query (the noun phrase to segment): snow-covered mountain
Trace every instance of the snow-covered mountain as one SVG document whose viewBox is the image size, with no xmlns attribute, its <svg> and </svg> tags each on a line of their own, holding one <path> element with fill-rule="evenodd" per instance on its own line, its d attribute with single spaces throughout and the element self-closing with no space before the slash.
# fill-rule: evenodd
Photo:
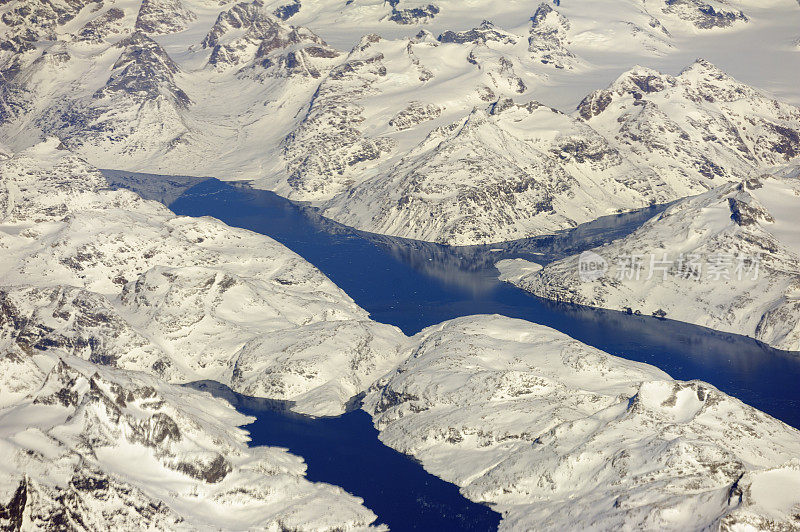
<svg viewBox="0 0 800 532">
<path fill-rule="evenodd" d="M 631 64 L 662 66 L 672 73 L 701 54 L 740 71 L 752 85 L 772 80 L 781 96 L 800 102 L 791 68 L 800 9 L 794 1 L 604 0 L 596 2 L 493 2 L 327 1 L 209 2 L 205 0 L 119 0 L 102 4 L 78 0 L 64 4 L 38 0 L 30 11 L 11 3 L 0 8 L 0 140 L 17 152 L 53 135 L 95 166 L 167 174 L 246 179 L 293 199 L 314 202 L 329 217 L 365 230 L 453 244 L 487 243 L 553 232 L 611 213 L 681 198 L 797 157 L 800 128 L 799 109 L 740 82 L 703 60 L 675 77 Z M 745 43 L 757 41 L 770 60 L 754 57 Z M 540 109 L 525 119 L 508 109 Z M 617 76 L 610 88 L 585 94 Z M 570 112 L 548 114 L 551 107 Z"/>
<path fill-rule="evenodd" d="M 347 401 L 396 364 L 405 336 L 396 328 L 375 323 L 349 297 L 306 261 L 267 237 L 229 227 L 213 219 L 176 217 L 161 204 L 144 200 L 128 190 L 111 190 L 101 173 L 59 145 L 58 140 L 50 140 L 0 161 L 2 216 L 0 238 L 4 252 L 0 272 L 6 321 L 2 334 L 24 340 L 31 346 L 58 346 L 79 357 L 106 364 L 153 373 L 173 383 L 207 379 L 222 381 L 242 393 L 297 401 L 296 409 L 320 414 L 341 414 Z"/>
<path fill-rule="evenodd" d="M 246 529 L 363 530 L 377 517 L 357 499 L 337 487 L 306 481 L 303 460 L 275 447 L 247 447 L 247 433 L 236 427 L 249 421 L 222 400 L 139 373 L 90 364 L 51 347 L 32 348 L 23 342 L 4 340 L 0 357 L 3 385 L 0 397 L 0 445 L 5 459 L 0 467 L 0 526 L 7 530 L 193 530 Z"/>
<path fill-rule="evenodd" d="M 502 530 L 627 529 L 684 530 L 688 529 L 767 530 L 794 529 L 800 496 L 800 433 L 704 383 L 675 381 L 654 367 L 613 357 L 546 327 L 497 316 L 471 316 L 430 327 L 414 337 L 416 345 L 406 361 L 367 395 L 364 407 L 373 414 L 382 442 L 418 458 L 429 471 L 457 485 L 472 500 L 492 503 L 503 515 Z"/>
<path fill-rule="evenodd" d="M 657 177 L 634 165 L 605 139 L 581 121 L 538 103 L 516 104 L 510 99 L 502 99 L 485 109 L 476 109 L 464 120 L 435 129 L 388 172 L 367 180 L 327 203 L 324 214 L 342 223 L 376 232 L 453 244 L 467 244 L 524 238 L 536 234 L 552 233 L 609 213 L 659 202 L 653 193 L 651 182 Z"/>
<path fill-rule="evenodd" d="M 740 180 L 791 161 L 800 154 L 800 108 L 784 104 L 763 93 L 737 81 L 706 61 L 699 60 L 675 77 L 644 68 L 635 68 L 624 74 L 605 90 L 593 92 L 579 104 L 578 115 L 632 159 L 638 166 L 652 169 L 662 179 L 652 185 L 660 192 L 658 196 L 669 200 L 705 191 L 724 181 Z"/>
<path fill-rule="evenodd" d="M 0 446 L 7 461 L 0 468 L 0 524 L 7 529 L 146 529 L 161 530 L 236 529 L 361 530 L 377 518 L 360 500 L 337 487 L 306 481 L 303 459 L 276 448 L 249 448 L 247 433 L 237 427 L 251 421 L 223 401 L 192 389 L 165 383 L 214 378 L 252 395 L 296 400 L 295 409 L 324 414 L 341 413 L 345 402 L 397 364 L 406 339 L 397 329 L 370 321 L 365 312 L 310 264 L 271 239 L 226 226 L 217 220 L 178 218 L 157 202 L 143 200 L 131 191 L 112 189 L 100 172 L 52 139 L 0 159 L 0 246 L 4 250 L 0 275 Z"/>
<path fill-rule="evenodd" d="M 797 229 L 797 214 L 800 207 L 800 183 L 796 175 L 782 177 L 766 175 L 718 187 L 707 193 L 678 202 L 625 238 L 592 250 L 591 254 L 575 255 L 540 268 L 520 260 L 499 262 L 502 278 L 543 297 L 586 305 L 646 314 L 689 322 L 716 329 L 751 336 L 775 347 L 795 351 L 800 350 L 800 268 L 800 240 Z M 580 268 L 593 262 L 599 265 L 604 261 L 607 271 L 597 270 L 597 276 Z"/>
<path fill-rule="evenodd" d="M 340 414 L 351 397 L 366 391 L 365 405 L 387 445 L 417 457 L 430 472 L 460 486 L 468 498 L 497 506 L 506 529 L 563 528 L 567 522 L 603 527 L 665 527 L 750 525 L 763 529 L 792 525 L 798 503 L 800 433 L 701 382 L 676 382 L 654 367 L 618 359 L 547 328 L 496 316 L 463 318 L 429 328 L 413 338 L 375 322 L 315 268 L 273 240 L 211 219 L 176 217 L 161 205 L 124 190 L 114 190 L 100 172 L 53 139 L 0 159 L 0 242 L 2 246 L 0 306 L 0 445 L 7 457 L 0 485 L 0 520 L 13 528 L 65 522 L 76 528 L 148 526 L 157 529 L 361 529 L 376 519 L 360 500 L 334 487 L 305 481 L 303 461 L 277 448 L 248 448 L 242 426 L 248 419 L 207 394 L 166 383 L 213 379 L 249 395 L 293 401 L 293 409 L 314 414 Z M 739 205 L 742 221 L 753 214 Z"/>
</svg>

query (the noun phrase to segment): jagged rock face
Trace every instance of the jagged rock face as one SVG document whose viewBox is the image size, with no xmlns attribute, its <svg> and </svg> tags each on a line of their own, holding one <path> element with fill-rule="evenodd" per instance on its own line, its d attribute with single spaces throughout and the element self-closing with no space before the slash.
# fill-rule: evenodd
<svg viewBox="0 0 800 532">
<path fill-rule="evenodd" d="M 796 158 L 800 149 L 800 109 L 783 103 L 731 78 L 709 63 L 700 60 L 676 77 L 665 75 L 649 69 L 636 68 L 623 75 L 606 90 L 596 91 L 583 100 L 578 108 L 578 114 L 639 164 L 653 168 L 673 189 L 673 198 L 707 190 L 725 181 L 740 180 Z"/>
<path fill-rule="evenodd" d="M 103 4 L 102 0 L 35 0 L 16 5 L 4 12 L 0 18 L 2 22 L 10 31 L 4 35 L 0 41 L 0 50 L 21 53 L 34 50 L 36 41 L 42 39 L 56 39 L 55 28 L 65 24 L 73 19 L 84 9 L 99 9 Z"/>
<path fill-rule="evenodd" d="M 206 394 L 168 385 L 147 375 L 93 366 L 79 360 L 59 358 L 55 347 L 33 357 L 26 353 L 18 355 L 38 370 L 37 381 L 31 384 L 28 395 L 9 402 L 5 389 L 2 395 L 5 407 L 0 413 L 0 448 L 6 458 L 0 489 L 0 524 L 9 529 L 130 529 L 179 530 L 214 528 L 355 528 L 367 526 L 376 517 L 356 499 L 331 486 L 310 483 L 303 478 L 305 466 L 300 459 L 274 448 L 247 448 L 247 434 L 236 426 L 249 421 L 227 404 Z M 326 515 L 301 510 L 308 503 L 329 509 Z M 26 373 L 14 373 L 23 379 Z"/>
<path fill-rule="evenodd" d="M 390 135 L 396 131 L 407 131 L 440 116 L 447 109 L 410 99 L 400 111 L 383 118 L 386 108 L 380 103 L 376 110 L 375 102 L 400 94 L 408 94 L 411 99 L 416 96 L 415 91 L 435 83 L 436 75 L 429 63 L 440 69 L 439 57 L 452 54 L 464 57 L 469 82 L 453 85 L 455 109 L 450 112 L 460 113 L 485 97 L 496 99 L 498 94 L 518 94 L 527 90 L 526 82 L 516 73 L 521 66 L 505 58 L 502 53 L 484 46 L 485 41 L 460 43 L 461 39 L 437 41 L 428 33 L 420 32 L 414 39 L 391 41 L 368 35 L 354 48 L 343 62 L 329 69 L 314 92 L 307 109 L 301 109 L 296 124 L 280 144 L 280 157 L 286 161 L 285 178 L 278 181 L 278 189 L 293 198 L 302 200 L 323 201 L 344 192 L 363 179 L 365 170 L 378 168 L 395 154 L 398 144 Z M 473 31 L 487 35 L 502 34 L 485 24 Z M 510 37 L 499 44 L 512 48 L 518 40 Z M 448 49 L 439 53 L 439 47 Z"/>
<path fill-rule="evenodd" d="M 788 487 L 800 486 L 800 433 L 704 383 L 674 381 L 653 367 L 619 359 L 581 344 L 546 327 L 497 316 L 461 318 L 426 329 L 414 338 L 418 343 L 407 360 L 365 397 L 365 408 L 372 414 L 383 442 L 420 460 L 427 470 L 457 484 L 469 499 L 488 502 L 504 514 L 501 530 L 558 530 L 568 528 L 653 528 L 673 530 L 751 525 L 777 529 L 793 527 L 797 493 L 774 507 L 769 479 L 786 478 Z"/>
<path fill-rule="evenodd" d="M 580 257 L 574 256 L 555 262 L 536 272 L 521 272 L 518 264 L 500 263 L 503 278 L 525 289 L 547 298 L 618 310 L 627 309 L 697 324 L 715 329 L 751 336 L 780 349 L 800 351 L 800 324 L 797 319 L 800 272 L 797 267 L 800 251 L 794 227 L 796 210 L 800 201 L 800 187 L 796 178 L 763 177 L 720 187 L 700 196 L 680 201 L 624 239 L 592 250 L 609 262 L 609 270 L 597 280 L 581 282 L 579 270 Z M 641 256 L 638 275 L 620 275 L 619 258 Z M 666 255 L 666 272 L 657 271 L 651 277 L 648 270 L 651 256 L 660 263 Z"/>
<path fill-rule="evenodd" d="M 187 108 L 193 103 L 178 83 L 180 69 L 159 45 L 143 33 L 137 32 L 119 42 L 106 53 L 118 55 L 105 84 L 90 95 L 71 101 L 56 102 L 35 123 L 45 133 L 59 135 L 66 144 L 74 149 L 113 149 L 124 144 L 124 151 L 131 154 L 140 151 L 170 151 L 188 131 L 185 119 Z"/>
<path fill-rule="evenodd" d="M 174 76 L 179 72 L 179 68 L 160 46 L 154 41 L 142 33 L 138 32 L 119 42 L 117 46 L 122 49 L 122 53 L 112 67 L 112 74 L 103 88 L 97 93 L 96 97 L 110 96 L 116 93 L 122 93 L 130 95 L 136 101 L 154 100 L 166 92 L 177 106 L 184 107 L 188 106 L 191 102 L 184 92 L 176 86 Z"/>
<path fill-rule="evenodd" d="M 283 5 L 275 9 L 273 13 L 276 17 L 282 20 L 287 20 L 293 16 L 298 13 L 301 7 L 301 2 L 298 0 L 293 0 L 293 2 Z"/>
<path fill-rule="evenodd" d="M 676 16 L 685 21 L 689 22 L 696 28 L 705 30 L 719 28 L 727 28 L 737 23 L 749 21 L 748 17 L 740 10 L 728 10 L 726 2 L 714 2 L 717 7 L 702 0 L 664 0 L 661 10 L 666 14 Z"/>
<path fill-rule="evenodd" d="M 439 42 L 463 44 L 469 43 L 476 44 L 484 44 L 491 41 L 497 42 L 503 44 L 514 44 L 518 41 L 514 35 L 504 31 L 496 29 L 492 23 L 484 20 L 480 26 L 471 30 L 459 32 L 447 31 L 441 34 L 437 39 Z"/>
<path fill-rule="evenodd" d="M 567 31 L 570 27 L 569 21 L 546 3 L 542 2 L 531 18 L 531 27 L 528 41 L 529 45 L 528 49 L 534 58 L 544 64 L 548 64 L 560 69 L 571 68 L 575 61 L 575 56 L 565 48 Z"/>
<path fill-rule="evenodd" d="M 419 7 L 398 9 L 397 7 L 401 0 L 390 0 L 389 3 L 393 12 L 386 18 L 390 21 L 402 25 L 408 25 L 419 24 L 427 22 L 434 18 L 440 11 L 438 6 L 430 4 Z"/>
<path fill-rule="evenodd" d="M 253 66 L 257 65 L 267 70 L 274 71 L 274 75 L 289 75 L 297 73 L 314 78 L 319 78 L 332 59 L 339 57 L 339 52 L 330 47 L 319 37 L 306 29 L 287 26 L 266 12 L 261 2 L 255 1 L 250 3 L 240 3 L 219 15 L 214 25 L 202 42 L 202 47 L 212 49 L 208 62 L 217 68 Z"/>
<path fill-rule="evenodd" d="M 407 107 L 392 118 L 389 125 L 400 131 L 408 129 L 427 121 L 437 118 L 441 115 L 442 109 L 434 104 L 425 105 L 420 102 L 411 102 Z"/>
<path fill-rule="evenodd" d="M 303 120 L 295 130 L 285 138 L 281 146 L 288 165 L 288 184 L 298 195 L 309 199 L 332 196 L 346 187 L 352 180 L 349 174 L 353 173 L 360 163 L 377 159 L 394 148 L 394 142 L 386 137 L 371 138 L 364 135 L 358 127 L 363 120 L 361 115 L 363 108 L 357 103 L 358 99 L 373 93 L 373 85 L 387 75 L 383 54 L 375 50 L 372 45 L 381 41 L 378 36 L 367 36 L 353 49 L 345 62 L 331 70 L 316 91 Z"/>
<path fill-rule="evenodd" d="M 55 530 L 60 527 L 79 530 L 135 527 L 145 525 L 158 530 L 180 529 L 186 527 L 185 520 L 160 501 L 151 499 L 140 490 L 132 487 L 97 469 L 77 466 L 64 486 L 53 486 L 30 479 L 26 476 L 22 477 L 8 505 L 0 505 L 0 524 L 10 530 L 19 530 L 27 527 L 40 530 Z"/>
<path fill-rule="evenodd" d="M 501 99 L 486 112 L 477 110 L 466 121 L 433 130 L 429 137 L 393 168 L 391 174 L 366 181 L 349 193 L 331 201 L 325 214 L 350 225 L 371 227 L 376 231 L 412 238 L 458 244 L 493 241 L 494 234 L 502 233 L 513 239 L 573 226 L 593 218 L 602 210 L 612 210 L 627 198 L 644 206 L 651 200 L 657 202 L 657 191 L 650 189 L 647 174 L 638 170 L 590 128 L 566 115 L 535 103 L 520 105 Z M 588 172 L 603 181 L 602 194 L 581 187 L 581 179 Z"/>
<path fill-rule="evenodd" d="M 112 36 L 122 33 L 123 29 L 122 22 L 125 16 L 124 10 L 120 8 L 112 7 L 96 18 L 89 21 L 75 34 L 75 38 L 80 41 L 89 42 L 97 45 Z"/>
<path fill-rule="evenodd" d="M 97 364 L 145 370 L 166 380 L 187 380 L 187 376 L 162 349 L 128 324 L 109 299 L 99 294 L 66 286 L 49 288 L 37 288 L 27 287 L 6 289 L 0 295 L 0 299 L 3 310 L 0 327 L 3 337 L 12 340 L 27 352 L 45 351 L 54 347 Z"/>
<path fill-rule="evenodd" d="M 189 24 L 198 18 L 194 13 L 186 8 L 180 0 L 142 0 L 135 24 L 135 29 L 149 35 L 160 35 L 179 32 L 187 28 Z"/>
<path fill-rule="evenodd" d="M 2 226 L 25 228 L 11 234 L 3 232 L 0 241 L 7 253 L 0 272 L 5 287 L 2 299 L 6 310 L 0 333 L 32 351 L 57 348 L 96 363 L 150 372 L 170 381 L 213 379 L 233 384 L 236 389 L 299 400 L 298 410 L 339 414 L 347 400 L 392 366 L 405 337 L 396 328 L 369 322 L 366 313 L 311 265 L 270 239 L 211 220 L 174 217 L 163 205 L 145 201 L 127 190 L 112 191 L 101 174 L 80 159 L 50 142 L 0 162 Z M 295 352 L 276 347 L 289 340 L 266 341 L 276 330 L 295 338 L 317 338 L 317 342 Z M 341 355 L 336 360 L 320 355 L 319 345 L 329 345 Z"/>
</svg>

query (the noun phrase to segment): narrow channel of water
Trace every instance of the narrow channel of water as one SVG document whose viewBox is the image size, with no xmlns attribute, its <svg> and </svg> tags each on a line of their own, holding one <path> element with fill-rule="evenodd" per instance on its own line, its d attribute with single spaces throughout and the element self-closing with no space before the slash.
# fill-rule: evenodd
<svg viewBox="0 0 800 532">
<path fill-rule="evenodd" d="M 544 263 L 628 233 L 659 210 L 607 218 L 560 236 L 499 245 L 457 248 L 363 233 L 326 220 L 311 209 L 299 206 L 272 193 L 209 179 L 189 188 L 169 206 L 177 214 L 194 216 L 211 215 L 233 226 L 245 228 L 270 236 L 315 265 L 380 322 L 395 324 L 408 335 L 441 321 L 470 314 L 500 314 L 550 326 L 588 344 L 618 356 L 655 365 L 677 379 L 704 381 L 800 429 L 800 354 L 775 350 L 753 339 L 680 322 L 547 301 L 498 280 L 494 263 L 502 258 L 521 257 Z"/>
<path fill-rule="evenodd" d="M 307 468 L 306 477 L 310 480 L 334 484 L 364 499 L 364 504 L 378 516 L 376 523 L 386 524 L 394 531 L 412 530 L 439 531 L 461 530 L 466 531 L 492 531 L 497 529 L 501 516 L 487 506 L 472 502 L 462 496 L 456 486 L 426 472 L 420 464 L 410 457 L 399 453 L 381 443 L 368 413 L 357 408 L 338 417 L 314 418 L 287 411 L 291 403 L 243 396 L 218 383 L 205 381 L 189 384 L 193 388 L 208 391 L 227 400 L 243 413 L 255 417 L 256 421 L 243 427 L 251 436 L 251 445 L 265 445 L 283 447 L 306 460 Z"/>
<path fill-rule="evenodd" d="M 800 354 L 777 351 L 749 338 L 683 323 L 547 301 L 499 281 L 494 263 L 503 258 L 521 257 L 544 263 L 628 234 L 660 209 L 608 217 L 560 235 L 496 245 L 455 248 L 359 232 L 323 218 L 312 209 L 294 204 L 272 193 L 212 179 L 170 177 L 104 171 L 111 181 L 168 204 L 177 215 L 213 216 L 233 226 L 249 229 L 273 237 L 315 265 L 378 321 L 398 325 L 407 335 L 448 319 L 471 314 L 500 314 L 546 325 L 615 355 L 655 365 L 680 380 L 700 379 L 800 429 Z M 495 530 L 500 515 L 461 497 L 456 487 L 426 473 L 418 463 L 380 444 L 368 415 L 358 409 L 336 418 L 310 418 L 285 412 L 285 404 L 243 397 L 215 384 L 194 384 L 226 397 L 241 411 L 258 419 L 246 428 L 252 435 L 252 445 L 280 445 L 307 460 L 309 479 L 337 485 L 358 496 L 393 530 Z"/>
</svg>

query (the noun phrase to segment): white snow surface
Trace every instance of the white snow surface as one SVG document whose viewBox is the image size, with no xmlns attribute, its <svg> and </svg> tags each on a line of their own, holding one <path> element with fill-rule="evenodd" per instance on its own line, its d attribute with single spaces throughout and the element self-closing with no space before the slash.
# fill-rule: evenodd
<svg viewBox="0 0 800 532">
<path fill-rule="evenodd" d="M 34 0 L 36 17 L 12 4 L 0 7 L 3 47 L 0 53 L 0 140 L 17 152 L 53 134 L 95 166 L 164 174 L 246 179 L 293 199 L 314 202 L 329 217 L 364 230 L 452 244 L 488 243 L 550 233 L 608 214 L 687 196 L 798 157 L 800 64 L 795 46 L 800 10 L 795 0 L 572 1 L 563 3 L 483 0 L 430 2 L 367 0 L 212 2 L 205 0 L 117 0 L 100 5 L 82 0 L 62 4 Z M 590 113 L 573 111 L 585 95 L 607 83 L 610 89 L 589 95 Z M 640 87 L 642 76 L 658 78 Z M 519 108 L 535 108 L 526 119 Z M 743 82 L 724 75 L 714 64 Z"/>
<path fill-rule="evenodd" d="M 0 525 L 11 530 L 251 530 L 364 530 L 377 517 L 362 505 L 363 501 L 334 486 L 310 482 L 304 478 L 306 467 L 302 459 L 276 447 L 248 447 L 248 433 L 237 427 L 251 420 L 222 400 L 186 388 L 169 385 L 150 375 L 91 364 L 54 349 L 34 355 L 13 341 L 3 340 L 0 362 L 3 377 L 16 379 L 18 398 L 5 387 L 0 394 L 0 446 L 4 459 L 0 467 Z"/>
<path fill-rule="evenodd" d="M 541 268 L 530 268 L 525 260 L 502 261 L 497 264 L 501 278 L 542 297 L 597 307 L 651 314 L 753 337 L 777 348 L 800 352 L 800 236 L 797 213 L 800 208 L 800 182 L 795 175 L 763 176 L 721 186 L 709 192 L 676 203 L 628 236 L 592 250 L 609 264 L 607 271 L 597 279 L 581 279 L 580 270 L 581 255 L 570 256 Z M 638 274 L 627 266 L 633 257 Z"/>
<path fill-rule="evenodd" d="M 543 326 L 499 316 L 467 316 L 429 327 L 414 337 L 416 344 L 408 359 L 370 391 L 365 401 L 383 442 L 420 460 L 428 471 L 460 486 L 463 493 L 472 500 L 487 502 L 503 513 L 502 530 L 643 530 L 767 530 L 794 529 L 800 501 L 800 432 L 699 381 L 679 382 L 651 366 L 614 357 Z"/>
<path fill-rule="evenodd" d="M 111 190 L 100 172 L 52 139 L 0 161 L 0 229 L 2 296 L 7 312 L 19 320 L 8 324 L 9 334 L 24 334 L 32 345 L 60 345 L 75 356 L 124 368 L 151 372 L 173 383 L 209 379 L 221 382 L 244 394 L 296 401 L 295 410 L 320 415 L 342 414 L 346 401 L 397 364 L 405 337 L 397 328 L 376 323 L 343 292 L 314 267 L 282 245 L 265 236 L 230 227 L 212 218 L 177 217 L 161 204 L 144 200 L 128 190 Z"/>
</svg>

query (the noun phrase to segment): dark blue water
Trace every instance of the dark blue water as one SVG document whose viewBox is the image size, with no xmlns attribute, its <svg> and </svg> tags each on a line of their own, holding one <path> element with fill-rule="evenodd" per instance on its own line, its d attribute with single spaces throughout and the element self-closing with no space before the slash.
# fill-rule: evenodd
<svg viewBox="0 0 800 532">
<path fill-rule="evenodd" d="M 215 180 L 176 180 L 168 188 L 164 181 L 122 175 L 124 184 L 147 196 L 168 202 L 175 213 L 192 216 L 211 215 L 231 225 L 265 234 L 284 244 L 320 269 L 378 321 L 396 325 L 409 335 L 427 326 L 463 315 L 497 313 L 550 326 L 592 346 L 625 358 L 653 364 L 680 380 L 700 379 L 800 429 L 800 355 L 774 350 L 752 339 L 673 321 L 550 302 L 498 281 L 493 264 L 502 258 L 521 257 L 544 263 L 629 233 L 660 209 L 600 220 L 564 234 L 494 246 L 455 248 L 358 232 L 325 219 L 311 210 L 269 193 Z M 248 427 L 255 445 L 280 445 L 307 459 L 309 479 L 334 483 L 365 499 L 366 505 L 394 530 L 496 529 L 497 514 L 463 499 L 452 486 L 426 474 L 415 462 L 381 445 L 368 416 L 359 410 L 332 419 L 313 419 L 277 412 L 263 403 L 229 393 L 241 410 L 259 419 Z"/>
<path fill-rule="evenodd" d="M 307 475 L 308 480 L 332 483 L 364 499 L 364 504 L 378 516 L 376 523 L 387 524 L 393 531 L 410 530 L 443 531 L 453 530 L 480 531 L 496 530 L 501 516 L 486 506 L 472 502 L 461 496 L 457 487 L 428 473 L 413 459 L 381 444 L 369 414 L 359 409 L 334 418 L 313 418 L 286 411 L 290 403 L 242 396 L 217 383 L 201 382 L 189 386 L 208 391 L 229 401 L 242 413 L 256 417 L 258 421 L 243 427 L 250 432 L 253 444 L 284 447 L 294 454 L 304 457 L 307 463 Z"/>
<path fill-rule="evenodd" d="M 499 282 L 493 264 L 502 258 L 518 256 L 544 262 L 593 246 L 609 237 L 627 234 L 650 215 L 609 218 L 571 234 L 498 246 L 455 248 L 361 233 L 327 220 L 272 193 L 209 180 L 188 189 L 169 207 L 178 214 L 196 216 L 211 215 L 231 225 L 270 235 L 318 267 L 378 321 L 399 326 L 407 335 L 447 319 L 473 314 L 500 314 L 550 326 L 590 345 L 628 359 L 649 363 L 682 380 L 700 379 L 800 429 L 800 354 L 778 351 L 752 339 L 679 322 L 553 302 L 536 297 L 509 284 Z M 499 253 L 488 250 L 502 248 Z"/>
</svg>

